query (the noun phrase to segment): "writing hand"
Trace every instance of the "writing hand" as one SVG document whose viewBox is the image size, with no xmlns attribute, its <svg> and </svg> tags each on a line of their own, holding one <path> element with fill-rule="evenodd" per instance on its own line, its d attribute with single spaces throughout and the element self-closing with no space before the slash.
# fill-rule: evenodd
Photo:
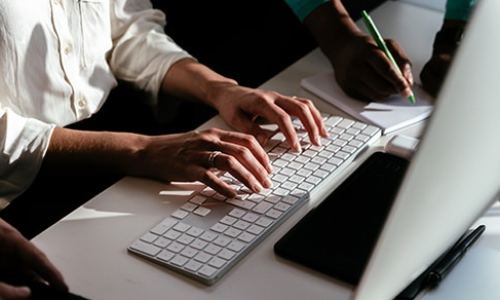
<svg viewBox="0 0 500 300">
<path fill-rule="evenodd" d="M 389 39 L 385 40 L 387 46 L 401 69 L 403 76 L 400 76 L 398 72 L 384 53 L 369 36 L 362 34 L 358 34 L 345 39 L 343 43 L 339 43 L 338 51 L 327 56 L 331 62 L 334 69 L 336 79 L 341 88 L 349 95 L 358 99 L 370 101 L 377 101 L 386 99 L 389 95 L 400 94 L 405 97 L 409 97 L 413 82 L 413 78 L 410 60 L 400 45 L 393 40 Z"/>
</svg>

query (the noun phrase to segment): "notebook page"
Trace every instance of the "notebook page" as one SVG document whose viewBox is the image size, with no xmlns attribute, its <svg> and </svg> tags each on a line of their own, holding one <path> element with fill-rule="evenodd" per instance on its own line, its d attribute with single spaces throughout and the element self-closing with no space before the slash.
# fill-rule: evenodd
<svg viewBox="0 0 500 300">
<path fill-rule="evenodd" d="M 391 133 L 424 120 L 430 116 L 432 109 L 433 98 L 417 85 L 414 85 L 413 90 L 417 102 L 413 104 L 406 98 L 399 95 L 394 95 L 382 102 L 372 102 L 368 103 L 348 96 L 344 92 L 336 82 L 333 71 L 318 74 L 302 79 L 301 83 L 302 87 L 357 119 L 382 128 L 384 135 Z"/>
</svg>

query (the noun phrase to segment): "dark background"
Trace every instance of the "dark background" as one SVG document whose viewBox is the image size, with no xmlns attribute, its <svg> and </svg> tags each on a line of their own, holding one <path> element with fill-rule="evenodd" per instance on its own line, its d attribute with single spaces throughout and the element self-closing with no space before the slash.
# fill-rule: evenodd
<svg viewBox="0 0 500 300">
<path fill-rule="evenodd" d="M 257 87 L 315 48 L 316 44 L 307 30 L 283 0 L 221 1 L 208 1 L 204 0 L 184 1 L 152 0 L 153 5 L 166 13 L 167 19 L 166 31 L 181 46 L 207 65 L 223 75 L 236 79 L 240 84 L 252 87 Z M 370 10 L 384 2 L 383 0 L 344 0 L 344 5 L 353 19 L 358 20 L 362 9 Z"/>
</svg>

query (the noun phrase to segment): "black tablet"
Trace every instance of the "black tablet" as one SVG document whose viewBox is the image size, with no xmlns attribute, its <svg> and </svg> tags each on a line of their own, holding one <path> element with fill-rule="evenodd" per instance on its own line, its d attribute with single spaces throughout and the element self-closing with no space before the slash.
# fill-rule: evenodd
<svg viewBox="0 0 500 300">
<path fill-rule="evenodd" d="M 357 285 L 379 235 L 409 163 L 406 159 L 390 154 L 382 152 L 375 152 L 341 183 L 327 198 L 314 208 L 275 244 L 274 249 L 276 254 L 285 258 L 353 285 Z"/>
</svg>

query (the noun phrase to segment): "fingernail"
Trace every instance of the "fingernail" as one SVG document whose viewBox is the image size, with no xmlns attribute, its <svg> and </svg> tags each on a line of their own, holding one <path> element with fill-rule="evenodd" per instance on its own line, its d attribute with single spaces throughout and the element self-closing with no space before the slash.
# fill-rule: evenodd
<svg viewBox="0 0 500 300">
<path fill-rule="evenodd" d="M 406 97 L 409 97 L 410 96 L 412 92 L 411 88 L 406 88 L 404 92 Z"/>
<path fill-rule="evenodd" d="M 320 137 L 316 135 L 314 138 L 315 142 L 317 146 L 321 146 L 322 145 Z"/>
<path fill-rule="evenodd" d="M 302 152 L 302 148 L 299 142 L 297 142 L 295 143 L 293 148 L 298 152 Z"/>
<path fill-rule="evenodd" d="M 328 129 L 327 131 L 326 127 L 323 126 L 321 129 L 322 131 L 322 133 L 324 137 L 328 137 L 329 136 Z"/>
<path fill-rule="evenodd" d="M 255 184 L 254 182 L 253 188 L 252 188 L 254 192 L 259 193 L 263 188 L 260 184 L 256 182 Z"/>
<path fill-rule="evenodd" d="M 270 179 L 268 178 L 266 178 L 264 182 L 264 187 L 266 188 L 270 188 L 272 187 L 272 183 Z"/>
<path fill-rule="evenodd" d="M 412 72 L 411 67 L 412 66 L 406 65 L 404 69 L 404 74 L 405 78 L 411 86 L 412 84 L 413 86 L 414 80 Z"/>
</svg>

